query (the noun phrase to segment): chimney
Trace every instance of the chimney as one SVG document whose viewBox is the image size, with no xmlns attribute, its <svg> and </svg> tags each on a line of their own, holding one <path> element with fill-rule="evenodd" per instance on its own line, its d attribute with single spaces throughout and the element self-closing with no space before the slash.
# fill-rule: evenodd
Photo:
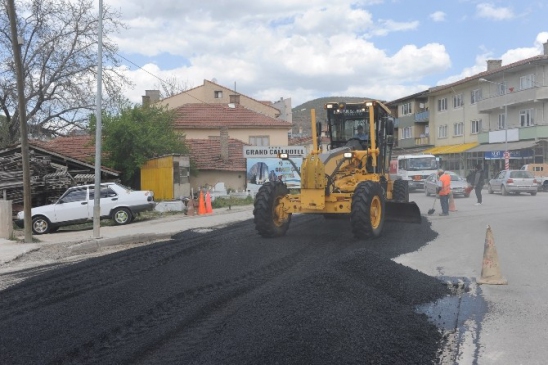
<svg viewBox="0 0 548 365">
<path fill-rule="evenodd" d="M 160 91 L 158 90 L 145 90 L 145 95 L 149 97 L 149 101 L 153 104 L 159 101 L 160 99 Z"/>
<path fill-rule="evenodd" d="M 548 56 L 548 39 L 543 45 L 544 51 L 544 55 Z"/>
<path fill-rule="evenodd" d="M 142 106 L 145 107 L 149 107 L 150 105 L 150 96 L 146 95 L 144 96 L 142 96 Z"/>
<path fill-rule="evenodd" d="M 502 67 L 502 60 L 487 60 L 487 71 L 489 71 L 497 69 Z"/>
<path fill-rule="evenodd" d="M 225 126 L 221 128 L 220 135 L 220 143 L 221 155 L 221 159 L 224 163 L 228 162 L 229 157 L 228 146 L 228 127 Z"/>
</svg>

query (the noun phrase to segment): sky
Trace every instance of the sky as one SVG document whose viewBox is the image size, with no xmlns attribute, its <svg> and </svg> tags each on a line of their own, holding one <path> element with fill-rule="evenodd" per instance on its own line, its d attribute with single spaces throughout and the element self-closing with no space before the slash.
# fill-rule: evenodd
<svg viewBox="0 0 548 365">
<path fill-rule="evenodd" d="M 135 85 L 124 92 L 132 102 L 139 103 L 146 90 L 159 89 L 160 81 L 174 80 L 186 89 L 199 86 L 207 79 L 256 99 L 274 101 L 291 98 L 293 107 L 320 97 L 337 96 L 366 97 L 389 101 L 422 91 L 434 86 L 450 83 L 486 70 L 486 60 L 501 59 L 503 65 L 541 54 L 548 37 L 548 3 L 542 0 L 487 1 L 481 0 L 343 0 L 330 1 L 310 0 L 213 0 L 191 1 L 156 0 L 108 0 L 103 3 L 120 12 L 127 28 L 112 38 L 118 44 L 124 72 Z"/>
</svg>

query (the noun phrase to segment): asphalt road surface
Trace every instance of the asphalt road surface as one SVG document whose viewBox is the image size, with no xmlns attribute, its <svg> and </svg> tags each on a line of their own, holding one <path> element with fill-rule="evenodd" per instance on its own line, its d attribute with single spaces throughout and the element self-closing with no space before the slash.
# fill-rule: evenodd
<svg viewBox="0 0 548 365">
<path fill-rule="evenodd" d="M 264 239 L 257 235 L 251 220 L 212 230 L 189 230 L 177 235 L 171 240 L 134 248 L 60 267 L 46 268 L 40 274 L 33 270 L 29 278 L 0 291 L 0 364 L 373 364 L 418 364 L 443 363 L 446 336 L 439 322 L 417 311 L 417 307 L 455 296 L 450 286 L 438 279 L 394 262 L 392 258 L 419 250 L 437 237 L 425 217 L 421 225 L 386 222 L 383 237 L 369 242 L 353 239 L 347 220 L 325 219 L 321 216 L 294 216 L 287 236 L 274 239 Z"/>
</svg>

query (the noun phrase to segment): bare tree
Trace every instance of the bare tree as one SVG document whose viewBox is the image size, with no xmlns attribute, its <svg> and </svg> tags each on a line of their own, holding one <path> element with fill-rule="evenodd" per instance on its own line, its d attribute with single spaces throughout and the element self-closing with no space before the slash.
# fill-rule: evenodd
<svg viewBox="0 0 548 365">
<path fill-rule="evenodd" d="M 98 13 L 93 0 L 18 0 L 16 4 L 18 28 L 23 39 L 22 54 L 25 83 L 25 94 L 29 132 L 34 137 L 54 136 L 66 134 L 74 129 L 84 128 L 95 107 L 97 63 Z M 19 120 L 16 84 L 16 77 L 6 1 L 2 0 L 3 7 L 0 11 L 0 113 L 4 115 L 0 120 L 0 129 L 8 131 L 0 137 L 0 147 L 16 142 L 19 137 Z M 119 71 L 119 59 L 116 55 L 117 47 L 109 36 L 123 28 L 119 14 L 108 7 L 103 7 L 103 71 L 104 105 L 107 109 L 120 103 L 122 87 L 130 83 Z"/>
<path fill-rule="evenodd" d="M 192 87 L 188 81 L 184 82 L 180 80 L 175 76 L 172 76 L 156 84 L 155 85 L 156 89 L 160 90 L 160 97 L 161 99 L 173 96 L 182 92 L 188 90 Z"/>
</svg>

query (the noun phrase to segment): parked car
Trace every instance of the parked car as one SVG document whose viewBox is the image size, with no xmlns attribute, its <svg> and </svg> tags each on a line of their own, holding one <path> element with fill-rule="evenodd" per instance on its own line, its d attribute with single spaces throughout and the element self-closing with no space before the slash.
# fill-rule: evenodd
<svg viewBox="0 0 548 365">
<path fill-rule="evenodd" d="M 37 235 L 58 231 L 59 227 L 92 221 L 94 213 L 94 197 L 95 185 L 83 185 L 69 188 L 54 204 L 31 208 L 32 224 L 32 231 Z M 155 205 L 152 191 L 135 191 L 117 183 L 102 183 L 100 193 L 100 211 L 101 219 L 112 219 L 116 225 L 123 225 L 132 221 L 140 212 L 153 210 Z M 19 212 L 15 221 L 16 225 L 22 228 L 24 227 L 24 212 Z"/>
<path fill-rule="evenodd" d="M 445 173 L 449 174 L 451 178 L 451 191 L 455 197 L 456 196 L 469 197 L 469 193 L 465 192 L 468 185 L 465 178 L 462 177 L 454 172 L 450 171 L 446 171 Z M 437 173 L 433 173 L 428 176 L 425 181 L 425 192 L 426 196 L 435 195 L 437 186 L 438 178 Z"/>
<path fill-rule="evenodd" d="M 538 188 L 538 183 L 534 175 L 530 171 L 520 170 L 503 170 L 495 177 L 488 182 L 488 192 L 491 194 L 495 192 L 499 192 L 503 195 L 507 195 L 510 193 L 518 194 L 522 192 L 529 193 L 533 196 L 537 194 Z"/>
</svg>

